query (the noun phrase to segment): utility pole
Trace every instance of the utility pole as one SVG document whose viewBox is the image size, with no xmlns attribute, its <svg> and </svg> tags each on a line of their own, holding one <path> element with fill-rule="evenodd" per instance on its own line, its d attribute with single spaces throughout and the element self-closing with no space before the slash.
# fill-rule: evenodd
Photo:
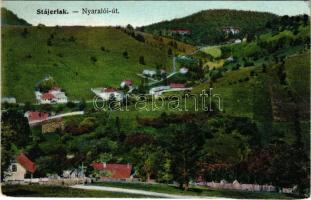
<svg viewBox="0 0 311 200">
<path fill-rule="evenodd" d="M 176 70 L 176 60 L 174 52 L 173 54 L 173 71 L 175 74 Z"/>
</svg>

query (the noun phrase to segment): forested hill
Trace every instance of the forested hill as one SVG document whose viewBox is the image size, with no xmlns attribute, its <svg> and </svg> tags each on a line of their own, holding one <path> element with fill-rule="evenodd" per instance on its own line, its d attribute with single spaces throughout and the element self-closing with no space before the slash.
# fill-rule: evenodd
<svg viewBox="0 0 311 200">
<path fill-rule="evenodd" d="M 6 9 L 7 8 L 1 8 L 1 26 L 12 25 L 29 26 L 31 26 L 31 24 L 30 24 L 26 21 L 25 20 L 20 18 L 15 14 L 11 11 Z"/>
<path fill-rule="evenodd" d="M 265 12 L 244 11 L 238 10 L 218 9 L 213 10 L 207 10 L 199 12 L 183 18 L 176 19 L 169 21 L 165 21 L 139 28 L 147 32 L 150 32 L 154 34 L 158 34 L 177 37 L 176 39 L 184 40 L 190 43 L 197 44 L 217 44 L 225 41 L 231 39 L 224 33 L 223 28 L 227 27 L 231 27 L 240 29 L 240 34 L 234 36 L 237 37 L 242 37 L 248 34 L 253 34 L 259 32 L 265 32 L 267 22 L 275 20 L 279 17 L 277 15 Z M 187 29 L 191 31 L 190 35 L 183 36 L 177 35 L 172 35 L 170 29 Z"/>
</svg>

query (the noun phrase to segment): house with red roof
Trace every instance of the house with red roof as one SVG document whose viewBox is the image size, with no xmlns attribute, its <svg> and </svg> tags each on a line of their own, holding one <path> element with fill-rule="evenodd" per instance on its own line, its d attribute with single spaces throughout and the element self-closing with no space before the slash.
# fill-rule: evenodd
<svg viewBox="0 0 311 200">
<path fill-rule="evenodd" d="M 127 85 L 127 87 L 131 87 L 133 83 L 132 82 L 131 80 L 123 80 L 120 85 L 121 88 L 125 88 Z"/>
<path fill-rule="evenodd" d="M 170 83 L 170 88 L 172 89 L 181 88 L 185 88 L 185 85 L 181 83 Z"/>
<path fill-rule="evenodd" d="M 94 162 L 91 166 L 92 166 L 94 170 L 99 171 L 101 175 L 100 179 L 111 180 L 126 180 L 130 178 L 131 176 L 132 169 L 132 165 L 130 164 L 111 164 Z"/>
<path fill-rule="evenodd" d="M 24 115 L 28 120 L 29 124 L 31 124 L 41 122 L 47 120 L 49 116 L 49 114 L 44 112 L 34 111 L 27 111 Z"/>
<path fill-rule="evenodd" d="M 187 29 L 172 29 L 171 32 L 173 34 L 188 35 L 192 34 L 191 33 L 191 30 Z"/>
<path fill-rule="evenodd" d="M 27 173 L 31 173 L 31 177 L 36 170 L 36 166 L 35 163 L 30 160 L 23 152 L 16 157 L 14 161 L 12 161 L 8 169 L 4 174 L 5 174 L 4 180 L 7 181 L 22 181 L 24 180 Z"/>
</svg>

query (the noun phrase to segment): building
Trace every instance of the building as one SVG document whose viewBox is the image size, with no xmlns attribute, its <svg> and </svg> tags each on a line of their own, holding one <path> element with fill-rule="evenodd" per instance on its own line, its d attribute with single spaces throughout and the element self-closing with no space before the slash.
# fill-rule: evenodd
<svg viewBox="0 0 311 200">
<path fill-rule="evenodd" d="M 240 29 L 239 28 L 231 27 L 225 27 L 221 30 L 227 34 L 231 34 L 230 33 L 234 35 L 239 34 L 240 33 Z"/>
<path fill-rule="evenodd" d="M 2 97 L 1 99 L 1 103 L 5 103 L 14 104 L 16 103 L 16 98 L 14 97 Z"/>
<path fill-rule="evenodd" d="M 60 103 L 67 103 L 68 101 L 68 99 L 64 92 L 62 92 L 60 88 L 56 87 L 55 87 L 48 91 L 49 92 L 42 93 L 39 91 L 35 91 L 35 95 L 38 102 L 38 103 L 43 104 Z"/>
<path fill-rule="evenodd" d="M 106 101 L 108 101 L 112 96 L 114 97 L 116 101 L 122 101 L 124 98 L 124 93 L 122 91 L 118 91 L 117 89 L 110 87 L 106 88 L 102 88 L 92 89 L 90 90 L 103 100 Z"/>
<path fill-rule="evenodd" d="M 170 86 L 171 89 L 181 88 L 185 88 L 185 84 L 179 83 L 171 83 Z"/>
<path fill-rule="evenodd" d="M 105 174 L 100 177 L 101 179 L 110 180 L 126 180 L 130 178 L 131 178 L 132 166 L 131 164 L 115 164 L 97 163 L 93 163 L 91 166 L 94 168 L 92 169 L 102 172 L 101 174 Z"/>
<path fill-rule="evenodd" d="M 132 81 L 130 80 L 123 80 L 120 85 L 121 88 L 130 87 L 133 85 Z"/>
<path fill-rule="evenodd" d="M 24 115 L 28 120 L 29 124 L 32 124 L 44 121 L 48 119 L 49 115 L 48 113 L 35 111 L 27 111 Z"/>
<path fill-rule="evenodd" d="M 190 35 L 191 34 L 191 30 L 187 29 L 172 29 L 170 32 L 173 34 L 186 35 Z"/>
<path fill-rule="evenodd" d="M 5 173 L 4 181 L 24 181 L 25 177 L 27 173 L 31 173 L 31 177 L 36 170 L 36 166 L 26 155 L 22 153 L 16 157 L 16 160 L 12 161 L 8 169 Z"/>
<path fill-rule="evenodd" d="M 237 39 L 233 42 L 237 44 L 238 44 L 242 42 L 242 40 L 241 39 Z"/>
<path fill-rule="evenodd" d="M 179 72 L 182 74 L 184 74 L 188 73 L 189 69 L 184 67 L 180 68 Z"/>
<path fill-rule="evenodd" d="M 143 70 L 143 75 L 147 76 L 152 77 L 156 76 L 156 71 L 154 70 L 147 69 Z"/>
<path fill-rule="evenodd" d="M 157 86 L 159 87 L 154 87 L 149 90 L 149 94 L 152 95 L 154 95 L 161 91 L 170 89 L 170 86 Z"/>
</svg>

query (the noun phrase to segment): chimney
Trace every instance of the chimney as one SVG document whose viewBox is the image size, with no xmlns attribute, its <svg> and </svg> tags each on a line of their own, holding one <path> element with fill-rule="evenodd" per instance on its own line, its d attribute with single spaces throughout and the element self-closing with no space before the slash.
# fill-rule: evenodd
<svg viewBox="0 0 311 200">
<path fill-rule="evenodd" d="M 107 167 L 106 162 L 103 162 L 103 168 L 106 168 Z"/>
<path fill-rule="evenodd" d="M 127 164 L 127 168 L 129 169 L 130 168 L 130 164 L 128 162 Z"/>
</svg>

